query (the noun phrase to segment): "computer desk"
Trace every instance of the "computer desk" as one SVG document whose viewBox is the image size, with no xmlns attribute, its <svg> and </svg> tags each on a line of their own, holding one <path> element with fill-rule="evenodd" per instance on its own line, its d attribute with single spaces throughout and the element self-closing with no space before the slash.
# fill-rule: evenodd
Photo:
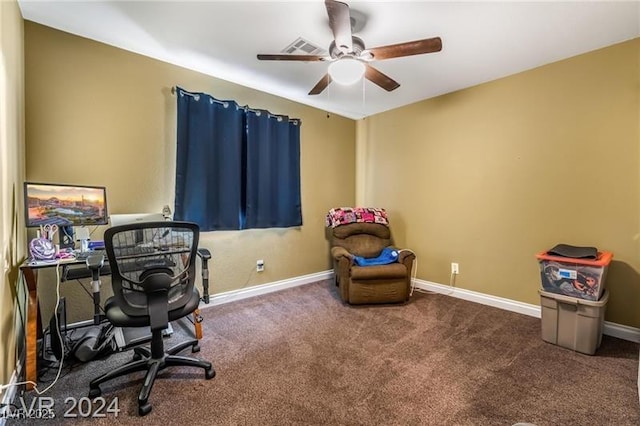
<svg viewBox="0 0 640 426">
<path fill-rule="evenodd" d="M 28 290 L 27 313 L 25 332 L 25 370 L 26 390 L 32 390 L 34 387 L 33 383 L 37 383 L 37 364 L 38 360 L 37 351 L 37 340 L 43 337 L 42 321 L 37 292 L 38 282 L 38 271 L 46 268 L 77 266 L 86 264 L 86 260 L 70 259 L 65 259 L 58 262 L 35 262 L 28 259 L 19 267 Z M 208 281 L 208 261 L 211 257 L 210 252 L 206 249 L 198 249 L 198 255 L 202 260 L 203 299 L 205 303 L 209 304 Z M 198 308 L 193 314 L 193 319 L 195 336 L 199 341 L 202 337 L 202 329 L 200 312 Z M 108 263 L 105 257 L 105 264 Z"/>
</svg>

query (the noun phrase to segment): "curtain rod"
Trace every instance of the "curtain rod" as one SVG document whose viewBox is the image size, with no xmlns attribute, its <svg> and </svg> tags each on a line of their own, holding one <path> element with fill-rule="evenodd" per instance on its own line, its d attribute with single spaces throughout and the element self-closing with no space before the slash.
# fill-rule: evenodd
<svg viewBox="0 0 640 426">
<path fill-rule="evenodd" d="M 277 118 L 280 122 L 285 116 L 272 113 L 266 110 L 260 110 L 251 108 L 247 105 L 243 106 L 238 105 L 235 101 L 221 101 L 217 99 L 210 95 L 208 95 L 210 98 L 210 102 L 215 103 L 222 105 L 227 109 L 229 102 L 235 103 L 237 109 L 243 109 L 246 111 L 253 112 L 259 117 L 263 111 L 270 117 Z M 189 92 L 183 89 L 180 89 L 184 95 L 193 97 L 196 101 L 199 100 L 199 94 Z M 296 125 L 301 124 L 301 119 L 293 119 L 289 118 L 288 120 Z M 177 91 L 177 87 L 172 85 L 171 90 L 172 95 L 176 95 Z"/>
</svg>

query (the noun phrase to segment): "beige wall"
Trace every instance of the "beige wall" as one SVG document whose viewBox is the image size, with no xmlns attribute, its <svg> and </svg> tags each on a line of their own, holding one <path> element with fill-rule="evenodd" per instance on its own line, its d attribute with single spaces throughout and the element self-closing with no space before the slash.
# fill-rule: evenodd
<svg viewBox="0 0 640 426">
<path fill-rule="evenodd" d="M 301 136 L 301 171 L 303 226 L 298 229 L 276 229 L 202 233 L 201 245 L 212 250 L 211 291 L 217 293 L 328 270 L 330 265 L 324 230 L 324 215 L 332 206 L 353 204 L 355 200 L 355 122 L 300 104 L 29 22 L 25 22 L 27 179 L 36 181 L 103 185 L 107 186 L 108 208 L 111 213 L 159 212 L 165 204 L 173 205 L 175 163 L 176 99 L 170 92 L 171 86 L 178 85 L 188 90 L 206 92 L 220 99 L 233 99 L 239 103 L 302 119 Z M 84 301 L 89 300 L 76 285 L 63 286 L 63 294 Z M 47 319 L 53 294 L 49 285 L 49 294 L 42 304 Z M 265 259 L 265 272 L 255 273 L 257 259 Z M 75 313 L 70 320 L 88 319 Z"/>
<path fill-rule="evenodd" d="M 448 285 L 451 261 L 460 263 L 457 287 L 538 305 L 539 274 L 534 254 L 560 243 L 594 246 L 615 253 L 606 284 L 610 291 L 606 320 L 640 328 L 640 231 L 640 154 L 640 55 L 640 38 L 509 77 L 370 117 L 358 123 L 358 183 L 357 199 L 363 203 L 388 208 L 397 242 L 414 250 L 419 258 L 417 278 Z"/>
<path fill-rule="evenodd" d="M 203 245 L 213 250 L 212 287 L 216 293 L 329 269 L 323 226 L 324 213 L 332 206 L 356 203 L 386 207 L 390 211 L 396 241 L 415 250 L 419 258 L 418 279 L 448 284 L 450 262 L 460 263 L 459 287 L 537 305 L 539 280 L 534 254 L 559 242 L 594 246 L 614 252 L 615 260 L 609 271 L 608 287 L 611 291 L 607 320 L 639 327 L 640 278 L 637 273 L 640 218 L 640 105 L 638 39 L 520 74 L 374 116 L 356 123 L 333 115 L 286 100 L 31 23 L 26 23 L 27 179 L 107 185 L 111 213 L 159 211 L 164 204 L 172 204 L 175 139 L 175 100 L 168 90 L 173 85 L 302 118 L 302 187 L 304 226 L 298 230 L 262 230 L 204 233 Z M 255 274 L 255 259 L 266 260 L 266 273 Z M 79 289 L 67 285 L 63 293 Z"/>
<path fill-rule="evenodd" d="M 0 239 L 2 271 L 0 278 L 0 384 L 8 383 L 16 365 L 16 337 L 22 334 L 22 328 L 16 329 L 16 287 L 18 276 L 18 266 L 25 256 L 25 242 L 24 221 L 18 214 L 22 190 L 21 183 L 24 178 L 24 74 L 23 51 L 23 23 L 20 11 L 15 1 L 0 1 Z"/>
</svg>

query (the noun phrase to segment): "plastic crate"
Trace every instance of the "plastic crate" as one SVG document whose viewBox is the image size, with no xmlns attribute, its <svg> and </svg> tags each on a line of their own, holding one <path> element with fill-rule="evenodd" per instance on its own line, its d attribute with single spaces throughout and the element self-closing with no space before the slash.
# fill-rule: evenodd
<svg viewBox="0 0 640 426">
<path fill-rule="evenodd" d="M 599 252 L 596 259 L 586 259 L 572 258 L 550 255 L 546 251 L 536 254 L 539 263 L 542 287 L 544 291 L 598 302 L 604 291 L 608 266 L 613 257 L 612 253 L 607 251 Z"/>
<path fill-rule="evenodd" d="M 604 322 L 604 317 L 609 295 L 606 290 L 600 301 L 595 302 L 542 291 L 539 291 L 541 300 L 542 336 L 544 341 L 585 354 L 593 355 L 601 344 Z"/>
</svg>

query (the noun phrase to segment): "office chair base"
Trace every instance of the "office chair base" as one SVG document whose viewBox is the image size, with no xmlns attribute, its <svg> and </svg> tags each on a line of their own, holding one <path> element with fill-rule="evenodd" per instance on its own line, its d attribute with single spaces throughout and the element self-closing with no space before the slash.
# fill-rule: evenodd
<svg viewBox="0 0 640 426">
<path fill-rule="evenodd" d="M 148 414 L 151 410 L 152 409 L 151 405 L 147 403 L 148 404 L 142 405 L 140 405 L 138 411 L 139 416 L 144 416 Z"/>
<path fill-rule="evenodd" d="M 151 357 L 150 352 L 147 348 L 139 347 L 141 348 L 134 348 L 134 353 L 133 358 L 132 356 L 133 361 L 138 361 L 144 358 L 149 358 Z"/>
<path fill-rule="evenodd" d="M 192 352 L 197 352 L 199 348 L 197 339 L 185 342 L 181 343 L 167 350 L 161 358 L 152 358 L 150 349 L 141 347 L 134 349 L 133 361 L 126 364 L 91 381 L 90 385 L 89 398 L 95 398 L 101 395 L 100 383 L 101 384 L 114 378 L 138 371 L 147 370 L 142 387 L 138 395 L 139 415 L 143 416 L 149 413 L 152 407 L 148 402 L 149 396 L 157 375 L 161 371 L 170 366 L 186 366 L 202 368 L 205 370 L 205 378 L 208 380 L 214 378 L 216 373 L 211 363 L 207 361 L 182 356 L 174 355 L 190 346 L 192 347 Z"/>
<path fill-rule="evenodd" d="M 197 340 L 193 340 L 181 343 L 167 350 L 166 354 L 173 355 L 178 353 L 189 346 L 193 347 L 191 348 L 192 353 L 196 353 L 200 351 L 200 347 Z M 134 350 L 133 361 L 137 361 L 143 358 L 151 358 L 151 352 L 149 348 L 145 347 L 135 347 Z"/>
</svg>

